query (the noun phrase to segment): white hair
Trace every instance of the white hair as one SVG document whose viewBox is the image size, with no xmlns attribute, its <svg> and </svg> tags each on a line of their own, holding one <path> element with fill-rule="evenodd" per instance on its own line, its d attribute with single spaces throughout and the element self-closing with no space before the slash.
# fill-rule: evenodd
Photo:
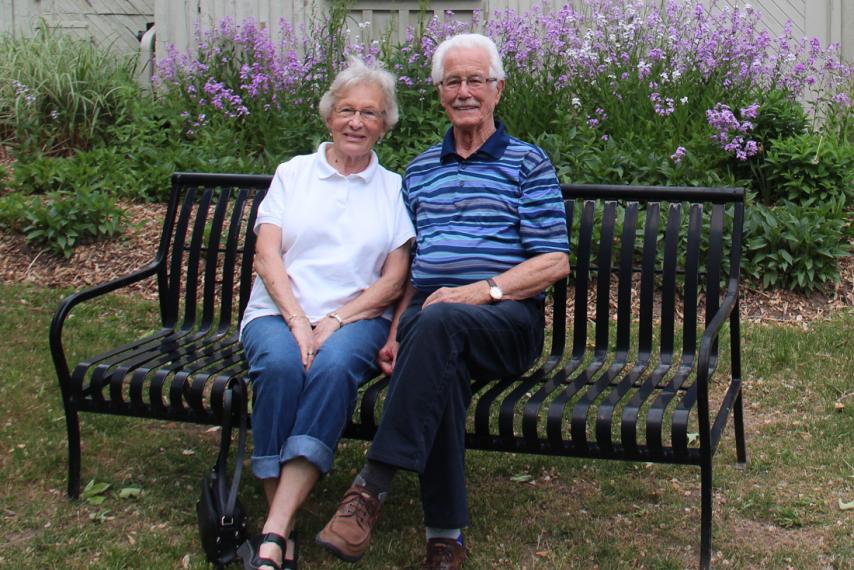
<svg viewBox="0 0 854 570">
<path fill-rule="evenodd" d="M 431 75 L 433 83 L 437 84 L 442 81 L 444 73 L 444 60 L 449 50 L 460 48 L 475 48 L 484 50 L 489 55 L 490 67 L 489 72 L 490 76 L 502 80 L 506 78 L 502 60 L 497 47 L 493 40 L 481 34 L 471 33 L 454 35 L 445 40 L 436 48 L 432 60 L 432 68 Z"/>
<path fill-rule="evenodd" d="M 355 56 L 349 56 L 347 67 L 338 73 L 329 88 L 321 97 L 318 107 L 319 112 L 324 122 L 328 121 L 337 102 L 353 87 L 357 85 L 373 85 L 379 87 L 383 95 L 384 102 L 383 117 L 386 130 L 391 130 L 399 120 L 399 109 L 396 94 L 396 77 L 385 69 L 384 65 L 378 61 L 371 65 L 366 64 L 363 60 Z"/>
</svg>

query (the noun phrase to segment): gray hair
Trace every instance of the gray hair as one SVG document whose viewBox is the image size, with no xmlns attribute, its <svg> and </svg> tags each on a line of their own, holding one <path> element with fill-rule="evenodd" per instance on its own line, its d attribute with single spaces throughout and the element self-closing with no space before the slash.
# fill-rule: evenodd
<svg viewBox="0 0 854 570">
<path fill-rule="evenodd" d="M 436 48 L 432 60 L 432 70 L 431 75 L 433 83 L 437 85 L 442 81 L 444 73 L 444 60 L 449 50 L 460 48 L 476 48 L 484 50 L 489 55 L 490 67 L 489 71 L 490 76 L 502 80 L 506 78 L 502 60 L 497 47 L 493 40 L 481 34 L 471 33 L 454 35 L 445 40 Z"/>
<path fill-rule="evenodd" d="M 345 95 L 348 90 L 357 85 L 373 85 L 379 87 L 383 95 L 384 101 L 383 117 L 386 130 L 391 130 L 399 120 L 399 109 L 396 94 L 396 77 L 385 69 L 384 65 L 378 61 L 370 66 L 361 59 L 350 55 L 347 67 L 338 73 L 329 88 L 321 97 L 318 107 L 320 115 L 324 122 L 328 121 L 337 102 Z"/>
</svg>

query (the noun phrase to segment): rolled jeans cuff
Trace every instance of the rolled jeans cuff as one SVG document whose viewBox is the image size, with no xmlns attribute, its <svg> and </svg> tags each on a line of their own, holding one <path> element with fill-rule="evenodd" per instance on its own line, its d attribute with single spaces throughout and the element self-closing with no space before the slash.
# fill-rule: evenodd
<svg viewBox="0 0 854 570">
<path fill-rule="evenodd" d="M 253 474 L 260 479 L 278 478 L 281 473 L 281 464 L 301 456 L 311 463 L 323 474 L 327 473 L 332 467 L 334 453 L 332 449 L 316 438 L 305 435 L 299 435 L 290 437 L 279 455 L 262 456 L 258 457 L 254 456 L 251 459 L 251 466 Z"/>
<path fill-rule="evenodd" d="M 332 466 L 334 454 L 334 450 L 330 448 L 320 440 L 314 437 L 307 435 L 298 435 L 289 437 L 281 454 L 280 462 L 284 463 L 292 459 L 299 457 L 303 457 L 319 469 L 322 474 L 329 472 Z"/>
</svg>

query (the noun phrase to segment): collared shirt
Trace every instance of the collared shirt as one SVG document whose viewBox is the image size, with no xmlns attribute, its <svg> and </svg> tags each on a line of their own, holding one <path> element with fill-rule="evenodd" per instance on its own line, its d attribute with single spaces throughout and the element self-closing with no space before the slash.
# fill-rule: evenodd
<svg viewBox="0 0 854 570">
<path fill-rule="evenodd" d="M 326 143 L 322 143 L 315 154 L 296 157 L 278 167 L 269 189 L 259 208 L 254 230 L 257 234 L 261 224 L 272 224 L 282 229 L 282 257 L 294 295 L 313 324 L 354 298 L 379 279 L 386 256 L 414 236 L 413 228 L 402 200 L 400 176 L 381 167 L 374 152 L 368 167 L 361 172 L 344 176 L 328 163 L 326 156 Z M 261 278 L 257 276 L 241 326 L 260 316 L 281 314 L 268 292 Z M 386 316 L 391 317 L 391 307 Z"/>
<path fill-rule="evenodd" d="M 456 153 L 452 129 L 448 130 L 443 141 L 421 154 L 409 165 L 403 180 L 404 199 L 416 231 L 416 241 L 412 269 L 412 282 L 417 290 L 428 292 L 444 286 L 458 286 L 493 277 L 541 253 L 569 251 L 564 207 L 555 171 L 546 154 L 538 147 L 507 135 L 503 124 L 497 121 L 496 130 L 475 153 L 465 159 Z"/>
</svg>

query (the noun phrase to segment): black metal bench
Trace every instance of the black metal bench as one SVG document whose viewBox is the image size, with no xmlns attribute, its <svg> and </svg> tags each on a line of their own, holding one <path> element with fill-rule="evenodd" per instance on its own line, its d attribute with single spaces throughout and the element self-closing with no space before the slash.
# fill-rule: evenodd
<svg viewBox="0 0 854 570">
<path fill-rule="evenodd" d="M 551 328 L 542 360 L 523 377 L 476 382 L 466 442 L 473 449 L 591 458 L 695 465 L 701 470 L 701 568 L 710 563 L 712 511 L 712 460 L 731 411 L 734 417 L 737 462 L 746 462 L 742 412 L 738 286 L 744 195 L 741 189 L 562 185 L 573 251 L 571 281 L 557 283 L 550 294 Z M 272 177 L 262 176 L 177 173 L 172 178 L 173 189 L 155 260 L 129 276 L 74 294 L 62 302 L 51 324 L 50 343 L 65 406 L 69 445 L 68 495 L 78 497 L 80 478 L 79 411 L 208 424 L 221 424 L 223 391 L 230 382 L 245 381 L 246 367 L 236 329 L 250 292 L 255 237 L 252 229 L 257 208 Z M 162 329 L 132 343 L 69 366 L 61 343 L 63 324 L 75 305 L 147 278 L 157 278 Z M 380 377 L 367 385 L 345 437 L 370 439 L 376 427 L 388 378 Z M 729 321 L 729 350 L 718 351 L 725 322 Z M 723 381 L 710 382 L 718 367 Z"/>
</svg>

